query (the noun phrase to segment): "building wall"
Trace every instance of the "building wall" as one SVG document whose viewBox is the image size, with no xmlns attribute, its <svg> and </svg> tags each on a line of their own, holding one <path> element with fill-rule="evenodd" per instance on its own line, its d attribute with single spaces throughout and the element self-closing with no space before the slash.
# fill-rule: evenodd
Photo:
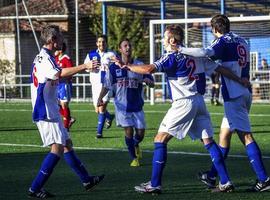
<svg viewBox="0 0 270 200">
<path fill-rule="evenodd" d="M 14 34 L 0 34 L 0 60 L 7 60 L 12 64 L 7 67 L 9 68 L 4 68 L 4 66 L 0 66 L 0 84 L 7 83 L 5 84 L 11 83 L 15 83 L 15 77 L 14 75 L 16 74 L 15 63 L 16 57 L 15 48 L 15 42 L 16 42 Z M 7 71 L 10 73 L 5 73 L 5 71 Z"/>
</svg>

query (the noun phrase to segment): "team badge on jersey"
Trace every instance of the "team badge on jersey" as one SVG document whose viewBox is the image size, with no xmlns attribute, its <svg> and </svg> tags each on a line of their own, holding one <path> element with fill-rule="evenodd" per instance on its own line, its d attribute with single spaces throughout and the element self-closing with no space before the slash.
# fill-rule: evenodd
<svg viewBox="0 0 270 200">
<path fill-rule="evenodd" d="M 121 77 L 122 75 L 122 70 L 120 69 L 116 69 L 116 75 L 117 77 Z"/>
</svg>

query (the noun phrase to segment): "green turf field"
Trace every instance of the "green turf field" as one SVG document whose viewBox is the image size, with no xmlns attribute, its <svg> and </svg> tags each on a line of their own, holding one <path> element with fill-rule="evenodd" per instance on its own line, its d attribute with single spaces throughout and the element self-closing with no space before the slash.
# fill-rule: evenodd
<svg viewBox="0 0 270 200">
<path fill-rule="evenodd" d="M 174 139 L 168 144 L 169 155 L 163 178 L 163 194 L 158 196 L 144 195 L 135 193 L 133 189 L 134 185 L 149 180 L 151 173 L 151 165 L 153 145 L 153 138 L 169 104 L 145 105 L 146 122 L 148 127 L 145 138 L 141 145 L 144 151 L 141 168 L 129 168 L 129 157 L 125 147 L 123 130 L 114 125 L 108 130 L 103 131 L 105 138 L 101 140 L 95 140 L 95 128 L 97 121 L 96 116 L 91 105 L 84 103 L 71 103 L 72 114 L 77 120 L 71 130 L 73 142 L 79 156 L 91 173 L 96 174 L 106 173 L 106 177 L 103 183 L 90 192 L 85 192 L 81 186 L 79 180 L 63 161 L 60 162 L 46 185 L 46 189 L 55 194 L 57 200 L 98 199 L 181 199 L 185 200 L 212 199 L 234 200 L 239 199 L 270 199 L 270 192 L 256 194 L 244 191 L 254 182 L 255 176 L 250 167 L 243 147 L 236 136 L 233 137 L 230 155 L 239 155 L 244 157 L 228 157 L 227 164 L 231 177 L 236 187 L 236 191 L 229 194 L 212 194 L 195 178 L 198 171 L 208 169 L 210 162 L 209 156 L 203 155 L 193 155 L 189 153 L 207 153 L 199 141 L 191 141 L 188 137 L 182 141 Z M 43 158 L 48 150 L 47 148 L 40 148 L 41 142 L 38 131 L 31 120 L 31 103 L 0 103 L 0 199 L 6 200 L 11 199 L 18 200 L 27 199 L 26 193 L 31 182 L 38 170 Z M 258 105 L 254 104 L 250 115 L 254 135 L 261 148 L 264 158 L 265 166 L 270 174 L 270 105 Z M 217 138 L 218 130 L 221 120 L 223 111 L 223 107 L 208 106 L 215 130 L 215 138 Z M 113 112 L 113 106 L 109 105 L 109 110 Z"/>
</svg>

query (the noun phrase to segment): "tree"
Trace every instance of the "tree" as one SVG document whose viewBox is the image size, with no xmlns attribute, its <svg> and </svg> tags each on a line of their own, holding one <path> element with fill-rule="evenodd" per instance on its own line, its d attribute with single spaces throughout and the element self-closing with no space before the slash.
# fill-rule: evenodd
<svg viewBox="0 0 270 200">
<path fill-rule="evenodd" d="M 133 56 L 136 58 L 147 59 L 149 50 L 148 40 L 145 38 L 148 34 L 148 26 L 144 26 L 144 14 L 141 12 L 128 9 L 109 7 L 108 10 L 108 21 L 107 25 L 108 35 L 108 44 L 111 49 L 117 51 L 118 49 L 118 42 L 125 38 L 128 38 L 133 46 Z M 101 4 L 95 4 L 94 12 L 90 16 L 90 31 L 95 35 L 102 34 L 102 25 L 101 8 Z"/>
</svg>

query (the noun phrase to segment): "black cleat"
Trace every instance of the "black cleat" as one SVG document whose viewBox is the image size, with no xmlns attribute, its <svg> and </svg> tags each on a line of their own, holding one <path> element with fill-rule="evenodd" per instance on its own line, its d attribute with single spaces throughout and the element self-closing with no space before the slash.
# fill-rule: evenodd
<svg viewBox="0 0 270 200">
<path fill-rule="evenodd" d="M 104 179 L 105 175 L 103 174 L 99 176 L 93 176 L 89 177 L 92 179 L 87 183 L 83 183 L 83 185 L 86 191 L 90 191 L 93 187 L 97 185 Z"/>
<path fill-rule="evenodd" d="M 102 139 L 103 137 L 103 135 L 101 134 L 97 134 L 96 137 L 96 139 Z"/>
<path fill-rule="evenodd" d="M 207 185 L 207 187 L 211 189 L 211 188 L 215 188 L 216 186 L 216 180 L 215 176 L 214 178 L 212 178 L 208 176 L 208 172 L 207 171 L 205 172 L 199 172 L 198 175 L 198 179 L 203 183 L 206 185 Z"/>
<path fill-rule="evenodd" d="M 268 177 L 266 181 L 262 182 L 257 180 L 255 185 L 253 186 L 249 189 L 246 191 L 253 192 L 262 192 L 266 191 L 270 189 L 270 178 Z"/>
<path fill-rule="evenodd" d="M 105 121 L 105 125 L 106 129 L 109 129 L 110 128 L 115 117 L 114 115 L 111 115 L 111 119 L 106 119 Z"/>
<path fill-rule="evenodd" d="M 233 192 L 235 188 L 234 188 L 233 184 L 229 181 L 227 183 L 222 185 L 222 184 L 219 183 L 216 187 L 217 188 L 212 189 L 211 192 L 214 193 L 226 193 Z"/>
<path fill-rule="evenodd" d="M 31 187 L 28 192 L 28 197 L 33 198 L 45 199 L 55 197 L 55 195 L 54 195 L 43 189 L 42 188 L 39 192 L 35 192 L 31 190 Z"/>
</svg>

